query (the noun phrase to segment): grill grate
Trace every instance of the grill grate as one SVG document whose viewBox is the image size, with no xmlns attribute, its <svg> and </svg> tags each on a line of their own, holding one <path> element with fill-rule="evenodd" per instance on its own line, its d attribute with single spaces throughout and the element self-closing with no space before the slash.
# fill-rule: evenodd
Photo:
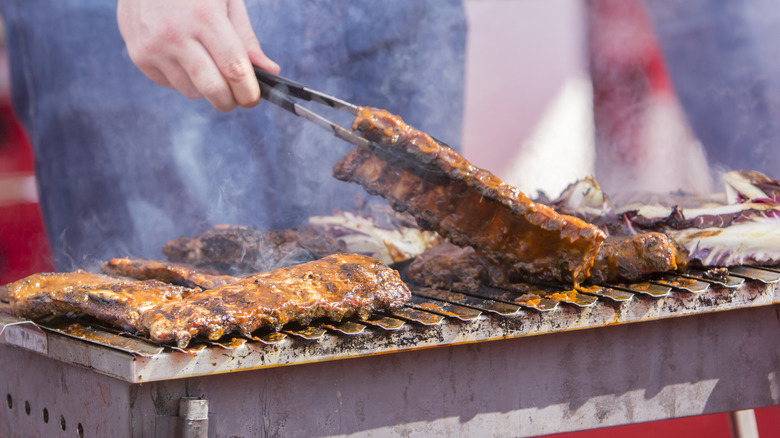
<svg viewBox="0 0 780 438">
<path fill-rule="evenodd" d="M 690 270 L 683 275 L 659 275 L 643 283 L 585 287 L 575 290 L 560 290 L 538 287 L 524 288 L 523 292 L 485 286 L 475 292 L 439 290 L 412 285 L 413 298 L 403 309 L 390 313 L 373 315 L 367 321 L 317 322 L 307 327 L 286 327 L 280 332 L 258 332 L 249 337 L 236 335 L 226 336 L 218 342 L 197 341 L 185 349 L 156 345 L 143 338 L 102 326 L 92 321 L 59 321 L 35 324 L 11 316 L 7 304 L 0 304 L 0 342 L 9 343 L 73 363 L 85 360 L 98 371 L 133 382 L 164 379 L 320 361 L 415 349 L 525 336 L 682 316 L 692 314 L 774 304 L 780 302 L 777 285 L 780 280 L 780 268 L 735 267 L 729 270 L 728 276 L 717 279 L 706 279 L 704 271 Z M 92 354 L 102 354 L 107 350 L 123 353 L 114 362 L 108 361 L 96 366 L 88 357 Z M 192 360 L 182 366 L 182 353 Z"/>
</svg>

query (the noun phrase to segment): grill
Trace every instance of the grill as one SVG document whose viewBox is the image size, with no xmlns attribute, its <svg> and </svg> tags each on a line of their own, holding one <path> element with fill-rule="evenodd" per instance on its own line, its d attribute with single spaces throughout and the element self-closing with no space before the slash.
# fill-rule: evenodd
<svg viewBox="0 0 780 438">
<path fill-rule="evenodd" d="M 492 433 L 502 435 L 525 436 L 778 404 L 780 399 L 780 358 L 770 342 L 777 340 L 780 268 L 735 267 L 716 281 L 693 269 L 680 276 L 662 275 L 640 284 L 600 286 L 569 291 L 537 288 L 530 294 L 485 287 L 474 293 L 451 292 L 413 286 L 413 299 L 405 308 L 390 314 L 378 314 L 366 321 L 353 320 L 257 333 L 250 338 L 234 336 L 215 342 L 194 343 L 185 350 L 162 346 L 85 321 L 38 324 L 12 317 L 5 302 L 0 307 L 0 365 L 7 376 L 0 384 L 6 402 L 1 409 L 1 436 L 25 436 L 34 431 L 49 436 L 103 436 L 109 426 L 114 436 L 237 436 L 346 435 L 359 432 L 408 435 Z M 723 392 L 722 385 L 738 385 L 736 390 Z"/>
</svg>

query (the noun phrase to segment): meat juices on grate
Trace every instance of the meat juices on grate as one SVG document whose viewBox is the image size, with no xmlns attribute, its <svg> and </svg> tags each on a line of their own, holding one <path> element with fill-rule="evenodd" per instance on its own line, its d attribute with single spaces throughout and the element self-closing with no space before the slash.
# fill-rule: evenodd
<svg viewBox="0 0 780 438">
<path fill-rule="evenodd" d="M 143 314 L 143 324 L 152 339 L 162 343 L 176 342 L 180 346 L 186 345 L 193 336 L 205 335 L 210 339 L 218 339 L 224 334 L 235 331 L 248 334 L 262 327 L 279 328 L 291 321 L 306 325 L 313 319 L 325 317 L 336 321 L 355 315 L 363 320 L 376 310 L 398 308 L 411 298 L 411 293 L 396 271 L 375 259 L 357 254 L 338 254 L 310 262 L 250 276 L 218 288 L 195 293 L 180 302 L 165 303 Z"/>
<path fill-rule="evenodd" d="M 239 280 L 241 278 L 222 274 L 214 270 L 196 268 L 183 264 L 144 259 L 120 258 L 113 258 L 103 264 L 100 270 L 105 274 L 115 276 L 127 277 L 139 280 L 158 280 L 168 283 L 192 288 L 197 287 L 204 289 L 216 288 Z"/>
<path fill-rule="evenodd" d="M 517 189 L 505 184 L 489 172 L 475 167 L 454 151 L 441 145 L 429 136 L 406 125 L 400 118 L 382 110 L 360 108 L 352 127 L 367 139 L 416 158 L 422 163 L 440 169 L 449 179 L 442 184 L 426 180 L 414 173 L 388 163 L 364 148 L 353 148 L 334 166 L 334 176 L 339 179 L 361 184 L 369 193 L 385 197 L 397 211 L 410 211 L 422 228 L 435 230 L 458 246 L 471 246 L 493 265 L 506 266 L 514 277 L 578 283 L 586 279 L 605 235 L 600 229 L 578 218 L 557 213 L 550 207 L 533 202 Z"/>
<path fill-rule="evenodd" d="M 246 335 L 260 328 L 279 328 L 288 323 L 295 322 L 305 325 L 315 318 L 328 318 L 336 321 L 355 315 L 364 319 L 377 310 L 390 310 L 400 307 L 411 298 L 411 293 L 396 271 L 370 257 L 353 254 L 337 254 L 318 260 L 238 279 L 234 282 L 208 290 L 186 288 L 152 280 L 139 281 L 118 279 L 86 272 L 36 274 L 7 285 L 12 310 L 16 315 L 38 320 L 50 317 L 88 315 L 124 329 L 136 331 L 159 343 L 173 343 L 184 348 L 194 336 L 204 335 L 213 340 L 236 330 Z"/>
<path fill-rule="evenodd" d="M 262 272 L 315 260 L 328 255 L 346 252 L 346 244 L 313 227 L 308 227 L 271 231 L 261 231 L 250 227 L 230 225 L 219 225 L 195 237 L 182 237 L 169 241 L 163 248 L 163 252 L 167 259 L 172 262 L 189 264 L 197 267 L 215 269 L 222 273 L 234 275 L 238 274 Z"/>
</svg>

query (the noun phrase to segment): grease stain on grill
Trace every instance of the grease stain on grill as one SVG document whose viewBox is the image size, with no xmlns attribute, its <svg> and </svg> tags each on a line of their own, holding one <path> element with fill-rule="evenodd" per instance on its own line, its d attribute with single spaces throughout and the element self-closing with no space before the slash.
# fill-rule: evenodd
<svg viewBox="0 0 780 438">
<path fill-rule="evenodd" d="M 348 335 L 357 335 L 363 333 L 367 327 L 365 325 L 349 321 L 344 322 L 332 324 L 330 323 L 321 324 L 323 325 L 321 327 L 341 334 Z"/>
<path fill-rule="evenodd" d="M 741 286 L 745 280 L 744 278 L 731 275 L 728 274 L 728 270 L 724 268 L 720 268 L 725 270 L 721 275 L 715 276 L 710 272 L 715 270 L 707 270 L 689 269 L 680 275 L 681 277 L 690 278 L 729 288 L 736 288 Z"/>
<path fill-rule="evenodd" d="M 363 321 L 367 324 L 389 331 L 393 331 L 401 329 L 405 325 L 405 321 L 380 315 L 375 315 Z"/>
<path fill-rule="evenodd" d="M 295 329 L 290 329 L 282 330 L 282 332 L 291 335 L 307 340 L 317 340 L 322 338 L 325 334 L 326 330 L 319 327 L 308 326 L 303 328 Z"/>
<path fill-rule="evenodd" d="M 558 306 L 559 302 L 542 296 L 536 292 L 544 292 L 541 288 L 529 285 L 523 285 L 528 287 L 521 289 L 514 289 L 501 287 L 483 286 L 475 293 L 473 293 L 474 296 L 517 305 L 535 310 L 541 312 L 546 312 L 554 310 Z"/>
<path fill-rule="evenodd" d="M 620 283 L 612 285 L 610 286 L 614 288 L 648 296 L 655 298 L 659 298 L 667 296 L 671 293 L 672 287 L 646 282 L 639 283 L 626 284 Z"/>
<path fill-rule="evenodd" d="M 229 339 L 224 342 L 220 342 L 219 344 L 224 347 L 228 349 L 236 349 L 245 346 L 247 342 L 247 340 L 242 338 L 234 338 L 236 337 Z"/>
<path fill-rule="evenodd" d="M 605 287 L 594 285 L 590 286 L 580 286 L 576 289 L 582 294 L 591 295 L 601 298 L 605 298 L 609 301 L 620 303 L 630 301 L 634 298 L 634 294 L 609 287 Z"/>
<path fill-rule="evenodd" d="M 543 298 L 547 298 L 551 300 L 565 303 L 580 307 L 589 307 L 594 305 L 597 301 L 598 297 L 590 295 L 580 294 L 574 289 L 566 290 L 555 292 L 541 292 Z"/>
<path fill-rule="evenodd" d="M 710 283 L 696 279 L 666 274 L 661 274 L 656 276 L 651 281 L 656 284 L 664 286 L 668 286 L 678 290 L 686 291 L 692 293 L 701 293 L 706 291 L 709 287 Z"/>
<path fill-rule="evenodd" d="M 441 324 L 444 320 L 444 316 L 406 307 L 390 312 L 391 315 L 405 320 L 428 326 Z"/>
<path fill-rule="evenodd" d="M 255 335 L 255 334 L 248 336 L 251 340 L 262 343 L 266 345 L 274 345 L 283 341 L 288 337 L 283 333 L 271 331 L 272 332 L 263 333 Z"/>
</svg>

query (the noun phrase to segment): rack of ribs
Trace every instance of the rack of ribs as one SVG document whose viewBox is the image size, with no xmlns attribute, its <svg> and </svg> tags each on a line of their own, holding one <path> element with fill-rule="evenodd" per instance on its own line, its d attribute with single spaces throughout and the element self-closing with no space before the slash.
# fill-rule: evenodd
<svg viewBox="0 0 780 438">
<path fill-rule="evenodd" d="M 260 328 L 278 329 L 288 323 L 309 324 L 313 319 L 326 318 L 337 321 L 354 315 L 364 320 L 375 311 L 397 309 L 411 298 L 411 293 L 396 271 L 370 257 L 353 254 L 339 254 L 297 265 L 236 279 L 223 285 L 206 290 L 173 285 L 156 280 L 128 280 L 80 271 L 57 274 L 37 274 L 7 285 L 12 311 L 18 316 L 34 319 L 71 315 L 89 315 L 124 329 L 149 336 L 154 342 L 175 344 L 184 348 L 193 337 L 205 335 L 208 339 L 215 340 L 232 331 L 247 335 Z M 165 264 L 158 262 L 147 269 L 142 262 L 113 262 L 107 270 L 146 279 L 154 270 L 166 277 Z M 182 271 L 178 270 L 175 276 L 182 276 Z"/>
<path fill-rule="evenodd" d="M 164 303 L 179 302 L 196 290 L 155 280 L 141 281 L 114 278 L 81 270 L 67 273 L 41 273 L 32 275 L 7 285 L 11 310 L 17 316 L 38 320 L 63 316 L 87 315 L 124 330 L 143 331 L 142 316 L 151 309 Z"/>
<path fill-rule="evenodd" d="M 353 122 L 353 128 L 365 138 L 412 158 L 444 175 L 445 181 L 433 181 L 420 173 L 386 161 L 365 148 L 352 148 L 334 167 L 334 176 L 340 180 L 358 183 L 370 193 L 386 198 L 394 209 L 411 213 L 422 228 L 434 230 L 458 246 L 471 246 L 491 264 L 507 268 L 514 280 L 528 279 L 579 283 L 585 280 L 606 235 L 599 228 L 575 217 L 556 213 L 552 208 L 532 201 L 517 189 L 506 184 L 489 172 L 472 165 L 455 151 L 439 143 L 431 137 L 407 125 L 398 117 L 383 110 L 360 108 Z"/>
</svg>

